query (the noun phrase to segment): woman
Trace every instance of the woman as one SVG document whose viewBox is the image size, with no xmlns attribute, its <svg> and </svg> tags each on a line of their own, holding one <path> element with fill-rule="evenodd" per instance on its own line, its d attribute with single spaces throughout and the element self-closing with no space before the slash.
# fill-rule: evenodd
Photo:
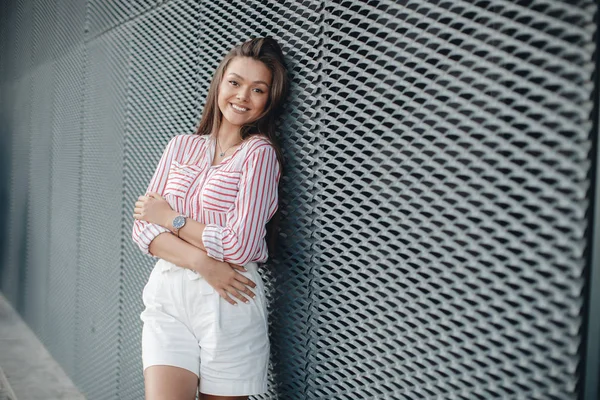
<svg viewBox="0 0 600 400">
<path fill-rule="evenodd" d="M 266 225 L 278 209 L 278 185 L 281 174 L 281 154 L 274 137 L 274 123 L 281 110 L 288 88 L 287 71 L 282 52 L 276 41 L 270 38 L 258 38 L 235 47 L 225 56 L 213 76 L 199 128 L 195 135 L 177 135 L 169 141 L 149 185 L 147 195 L 139 197 L 134 209 L 133 239 L 144 253 L 159 258 L 143 291 L 145 309 L 142 313 L 142 355 L 147 399 L 194 399 L 199 389 L 201 399 L 247 399 L 249 395 L 266 393 L 269 350 L 267 311 L 263 281 L 257 271 L 258 264 L 267 260 Z"/>
</svg>

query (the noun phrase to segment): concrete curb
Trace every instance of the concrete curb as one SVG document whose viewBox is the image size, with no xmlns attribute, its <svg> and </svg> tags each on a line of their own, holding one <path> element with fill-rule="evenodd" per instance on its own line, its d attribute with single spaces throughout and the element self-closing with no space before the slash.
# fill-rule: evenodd
<svg viewBox="0 0 600 400">
<path fill-rule="evenodd" d="M 0 294 L 0 364 L 2 372 L 0 379 L 0 400 L 47 400 L 51 399 L 72 400 L 85 400 L 85 398 L 33 332 L 2 294 Z"/>
<path fill-rule="evenodd" d="M 17 400 L 16 396 L 9 383 L 4 373 L 0 367 L 0 400 Z"/>
</svg>

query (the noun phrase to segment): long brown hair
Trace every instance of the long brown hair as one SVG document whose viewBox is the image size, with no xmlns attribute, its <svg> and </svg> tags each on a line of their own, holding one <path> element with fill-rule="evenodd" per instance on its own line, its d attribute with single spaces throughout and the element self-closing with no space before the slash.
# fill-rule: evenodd
<svg viewBox="0 0 600 400">
<path fill-rule="evenodd" d="M 219 64 L 213 76 L 206 99 L 203 114 L 198 128 L 195 134 L 202 135 L 208 135 L 219 130 L 222 118 L 222 114 L 218 105 L 218 90 L 228 65 L 234 57 L 248 57 L 261 62 L 269 69 L 272 75 L 272 83 L 269 90 L 269 96 L 263 112 L 256 120 L 242 126 L 240 130 L 241 138 L 245 140 L 254 134 L 262 134 L 267 136 L 269 141 L 276 151 L 277 157 L 282 175 L 284 170 L 283 155 L 276 136 L 276 123 L 284 108 L 284 102 L 288 96 L 289 86 L 288 70 L 282 50 L 277 41 L 269 37 L 251 39 L 232 48 Z M 270 256 L 275 254 L 280 216 L 280 206 L 267 225 L 267 243 Z"/>
</svg>

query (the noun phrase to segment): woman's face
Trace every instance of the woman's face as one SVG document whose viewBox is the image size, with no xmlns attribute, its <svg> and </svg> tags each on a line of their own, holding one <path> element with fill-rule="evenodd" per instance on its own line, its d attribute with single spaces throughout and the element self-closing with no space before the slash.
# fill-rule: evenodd
<svg viewBox="0 0 600 400">
<path fill-rule="evenodd" d="M 222 124 L 228 124 L 238 127 L 256 120 L 264 110 L 269 97 L 270 88 L 272 77 L 270 70 L 261 62 L 248 57 L 235 57 L 229 63 L 226 69 L 221 83 L 219 87 L 218 98 L 218 106 L 223 115 Z"/>
</svg>

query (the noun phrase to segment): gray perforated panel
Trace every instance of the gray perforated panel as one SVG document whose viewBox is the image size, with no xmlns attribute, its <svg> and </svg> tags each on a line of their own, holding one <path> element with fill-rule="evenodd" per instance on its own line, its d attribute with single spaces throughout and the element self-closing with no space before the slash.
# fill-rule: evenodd
<svg viewBox="0 0 600 400">
<path fill-rule="evenodd" d="M 126 107 L 128 51 L 125 45 L 129 40 L 128 34 L 121 29 L 115 29 L 86 44 L 83 142 L 82 153 L 80 257 L 78 295 L 81 306 L 78 316 L 78 381 L 91 398 L 117 398 L 121 356 L 123 291 L 121 246 L 125 238 L 120 234 L 123 223 L 123 182 L 124 132 L 126 124 Z M 105 371 L 99 376 L 94 376 L 87 371 Z"/>
<path fill-rule="evenodd" d="M 0 287 L 89 399 L 142 399 L 140 295 L 154 262 L 131 242 L 132 208 L 136 198 L 143 193 L 168 140 L 175 135 L 194 132 L 213 71 L 229 48 L 251 36 L 272 35 L 283 44 L 294 85 L 278 131 L 286 162 L 281 189 L 281 222 L 278 251 L 261 271 L 267 284 L 272 349 L 268 392 L 260 399 L 576 399 L 582 393 L 586 321 L 585 306 L 592 169 L 594 62 L 597 5 L 591 0 L 570 2 L 546 1 L 251 1 L 16 1 L 0 4 L 0 116 L 10 140 L 5 238 Z"/>
<path fill-rule="evenodd" d="M 49 200 L 50 214 L 50 228 L 49 232 L 50 250 L 48 270 L 48 307 L 47 334 L 47 343 L 54 357 L 71 376 L 75 376 L 77 353 L 76 349 L 77 313 L 78 305 L 77 298 L 79 265 L 81 173 L 82 175 L 81 154 L 82 137 L 81 132 L 81 106 L 83 99 L 83 49 L 61 56 L 55 63 L 54 97 L 53 104 L 54 116 L 51 152 L 51 196 Z"/>
<path fill-rule="evenodd" d="M 6 92 L 6 97 L 12 100 L 2 102 L 2 108 L 12 136 L 11 147 L 10 175 L 7 183 L 10 187 L 8 203 L 8 226 L 10 233 L 6 235 L 6 243 L 5 260 L 3 267 L 2 292 L 22 313 L 25 294 L 23 287 L 23 277 L 25 273 L 24 257 L 26 238 L 29 164 L 29 148 L 31 101 L 31 77 L 22 75 L 22 69 L 31 69 L 31 22 L 27 17 L 31 12 L 31 4 L 13 4 L 2 16 L 11 28 L 6 30 L 6 35 L 2 39 L 8 56 L 0 58 L 3 67 L 4 75 L 2 79 L 4 83 L 3 88 Z"/>
</svg>

